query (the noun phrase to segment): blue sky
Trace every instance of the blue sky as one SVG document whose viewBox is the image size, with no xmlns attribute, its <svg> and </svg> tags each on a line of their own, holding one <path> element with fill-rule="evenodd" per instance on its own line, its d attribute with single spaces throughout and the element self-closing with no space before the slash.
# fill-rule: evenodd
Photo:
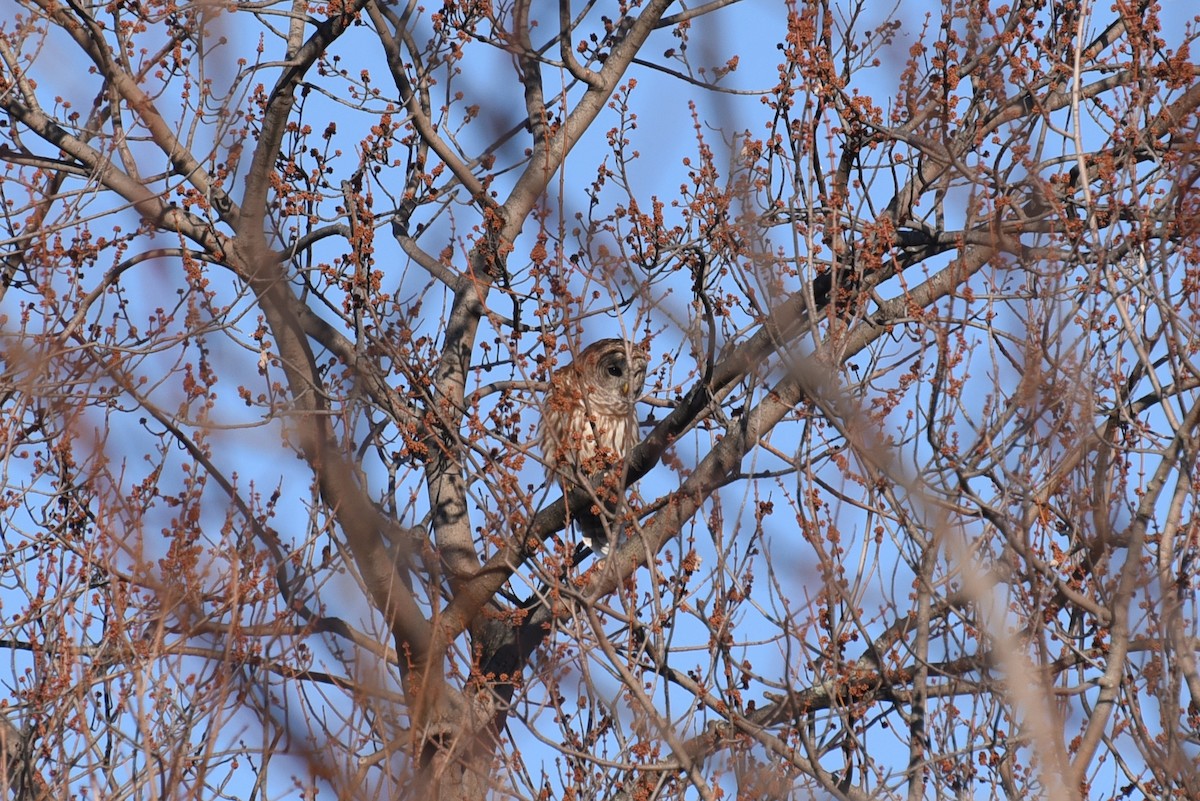
<svg viewBox="0 0 1200 801">
<path fill-rule="evenodd" d="M 629 187 L 643 204 L 653 195 L 667 203 L 668 222 L 679 218 L 669 204 L 678 198 L 689 171 L 683 160 L 697 161 L 697 133 L 714 150 L 717 167 L 726 168 L 738 150 L 742 130 L 761 136 L 768 116 L 759 93 L 778 81 L 776 67 L 781 57 L 776 45 L 783 35 L 785 7 L 780 3 L 752 0 L 695 20 L 688 48 L 693 67 L 715 68 L 737 54 L 740 66 L 722 84 L 750 94 L 709 94 L 684 85 L 677 79 L 639 65 L 629 72 L 638 82 L 628 95 L 638 127 L 629 133 L 638 156 L 627 163 Z M 815 570 L 809 544 L 802 540 L 787 498 L 811 489 L 793 475 L 781 479 L 731 485 L 718 493 L 723 519 L 739 536 L 727 543 L 720 527 L 714 535 L 702 519 L 685 528 L 683 541 L 668 549 L 676 563 L 693 546 L 704 558 L 704 567 L 682 599 L 695 609 L 713 607 L 717 585 L 737 583 L 736 571 L 717 574 L 719 546 L 733 565 L 754 566 L 755 600 L 739 607 L 733 661 L 749 657 L 760 676 L 801 687 L 813 681 L 787 643 L 775 638 L 779 619 L 807 620 L 820 578 Z M 213 417 L 229 429 L 209 432 L 223 467 L 243 491 L 267 497 L 279 487 L 283 497 L 273 524 L 293 542 L 318 551 L 323 520 L 310 517 L 309 470 L 279 443 L 287 419 L 259 428 L 240 427 L 257 419 L 257 411 L 242 406 L 232 389 L 239 385 L 258 386 L 259 355 L 252 346 L 256 312 L 241 290 L 216 271 L 211 274 L 227 319 L 237 320 L 237 334 L 228 338 L 213 335 L 205 345 L 221 372 L 222 400 Z M 912 576 L 898 552 L 909 546 L 902 531 L 829 492 L 825 513 L 841 532 L 854 602 L 881 615 L 866 614 L 872 625 L 881 627 L 893 599 L 904 599 Z M 607 234 L 574 233 L 577 214 L 586 216 L 592 211 L 588 191 L 601 161 L 615 165 L 605 135 L 619 120 L 616 110 L 607 110 L 581 141 L 547 196 L 548 229 L 563 236 L 565 250 L 581 249 L 598 262 L 602 247 L 620 253 L 622 242 Z M 670 388 L 687 388 L 694 379 L 685 328 L 696 319 L 688 275 L 681 273 L 656 285 L 654 303 L 636 303 L 623 315 L 625 329 L 639 334 L 646 317 L 654 337 L 651 366 L 667 388 L 658 400 L 670 401 Z M 469 153 L 524 117 L 510 56 L 475 47 L 454 86 L 466 95 L 462 105 L 480 102 L 482 126 L 468 126 L 458 139 Z M 416 332 L 437 335 L 448 300 L 438 286 L 428 291 L 429 276 L 409 263 L 383 225 L 376 242 L 376 267 L 384 272 L 383 289 L 406 301 L 389 310 L 394 320 L 419 297 L 423 304 Z M 829 439 L 828 448 L 815 447 L 814 473 L 834 490 L 848 489 L 833 463 L 840 438 L 817 425 L 798 422 L 779 428 L 769 439 L 777 455 L 761 449 L 747 461 L 746 470 L 775 470 L 812 440 Z M 893 43 L 878 54 L 883 66 L 859 72 L 852 88 L 882 100 L 895 94 L 904 59 L 923 26 L 927 3 L 901 3 L 893 14 L 891 4 L 875 8 L 904 22 Z M 173 290 L 183 287 L 176 262 L 164 258 L 138 269 L 124 296 L 123 312 L 143 326 L 157 307 L 177 302 Z M 608 704 L 631 727 L 636 717 L 624 707 L 620 682 L 604 669 L 605 658 L 566 657 L 561 665 L 582 696 L 595 692 L 599 709 Z M 315 92 L 306 97 L 304 119 L 317 128 L 336 118 L 345 156 L 335 164 L 348 174 L 358 162 L 352 146 L 363 137 L 373 117 L 340 107 Z M 387 641 L 380 624 L 347 574 L 319 578 L 314 597 L 333 613 Z M 710 632 L 700 623 L 702 615 L 679 614 L 670 643 L 681 650 L 675 668 L 716 672 L 725 656 L 709 649 Z M 143 432 L 136 411 L 121 418 L 119 434 L 104 444 L 112 457 L 112 471 L 132 485 L 150 470 L 137 456 L 154 437 Z M 291 694 L 280 712 L 297 733 L 350 711 L 344 698 L 317 699 L 322 688 L 308 686 L 303 699 Z M 355 29 L 335 49 L 351 76 L 366 68 L 387 98 L 395 89 L 382 81 L 386 73 L 368 29 Z M 477 214 L 461 205 L 438 217 L 422 240 L 431 252 L 452 241 L 461 264 L 470 228 L 478 222 Z M 663 680 L 648 676 L 649 694 L 677 721 L 681 734 L 697 733 L 708 719 L 685 694 L 668 690 Z M 981 337 L 964 406 L 977 411 L 997 374 L 1003 382 L 1016 379 L 1002 360 L 989 354 Z M 315 667 L 373 682 L 377 678 L 369 660 L 346 660 L 331 647 L 344 645 L 329 637 L 323 643 L 310 637 Z M 175 510 L 160 506 L 140 518 L 144 528 L 129 540 L 142 543 L 141 557 L 154 561 L 166 548 L 155 532 L 170 526 Z M 41 80 L 61 83 L 61 93 L 79 108 L 88 109 L 95 87 L 67 70 L 47 70 Z M 182 351 L 170 350 L 147 357 L 137 369 L 153 382 L 176 367 L 179 361 L 201 358 L 194 344 Z M 214 544 L 230 510 L 223 495 L 210 486 L 204 493 L 205 531 Z M 260 727 L 253 711 L 237 711 L 216 737 L 224 744 L 257 737 Z M 921 349 L 898 339 L 854 360 L 866 375 L 873 359 L 921 358 Z M 871 755 L 899 772 L 907 759 L 901 726 L 895 727 L 896 741 L 872 741 Z M 557 772 L 555 752 L 525 739 L 520 743 L 529 771 Z M 662 467 L 643 480 L 639 491 L 649 500 L 677 487 L 678 475 Z M 677 445 L 684 464 L 693 465 L 713 447 L 708 433 L 696 431 Z M 609 335 L 620 328 L 613 315 L 600 313 L 584 322 L 585 341 Z M 790 227 L 782 225 L 764 236 L 764 243 L 802 257 Z M 216 25 L 236 43 L 257 38 L 257 30 L 228 15 Z M 653 36 L 645 57 L 652 60 L 680 43 L 667 29 Z M 399 171 L 390 171 L 375 188 L 377 214 L 385 211 Z M 154 387 L 154 400 L 165 408 L 177 407 L 182 399 L 177 383 Z M 523 270 L 536 232 L 531 222 L 516 245 L 513 263 Z M 380 498 L 385 494 L 387 465 L 372 460 L 363 466 Z M 893 412 L 897 432 L 906 429 L 906 413 L 929 398 L 924 390 L 914 390 L 911 400 Z M 607 215 L 622 195 L 612 182 L 601 193 L 596 214 Z M 549 710 L 529 708 L 532 725 L 551 735 L 556 731 Z M 213 59 L 211 75 L 217 86 L 231 82 L 234 74 L 227 60 Z M 518 159 L 526 139 L 521 134 L 499 152 L 500 163 Z M 759 527 L 752 519 L 757 503 L 773 502 L 779 511 Z M 589 632 L 567 628 L 551 637 L 554 644 L 567 645 Z M 1166 14 L 1183 28 L 1187 3 L 1167 3 Z M 417 479 L 410 475 L 397 494 L 396 503 L 403 511 Z M 722 337 L 743 333 L 750 320 L 742 316 L 723 329 Z M 762 703 L 770 684 L 755 681 L 746 695 Z M 531 460 L 522 480 L 540 485 L 542 470 Z M 332 239 L 317 255 L 332 260 L 345 246 Z M 508 300 L 496 293 L 491 297 L 497 315 L 512 312 Z M 104 199 L 80 202 L 80 215 L 100 212 Z M 267 795 L 280 796 L 289 790 L 289 769 Z M 404 522 L 416 523 L 425 511 L 420 495 Z M 952 226 L 966 204 L 947 203 L 947 224 Z M 655 602 L 637 601 L 628 612 L 639 616 L 655 609 Z M 101 321 L 120 311 L 108 300 L 95 314 Z M 502 367 L 481 373 L 480 384 L 506 376 Z M 23 655 L 15 655 L 10 686 L 27 663 Z M 531 432 L 536 411 L 531 405 L 521 417 L 526 431 Z M 101 426 L 111 412 L 92 411 L 86 422 Z M 175 470 L 187 460 L 175 451 L 166 457 L 168 467 Z M 771 553 L 771 565 L 747 555 L 754 548 Z M 12 322 L 18 315 L 11 295 L 2 308 Z M 278 59 L 277 43 L 268 41 L 264 62 Z M 613 306 L 603 286 L 595 309 Z M 877 544 L 870 527 L 883 524 L 886 533 Z M 610 620 L 613 638 L 624 637 L 623 626 Z M 920 447 L 906 456 L 915 462 L 928 456 Z M 496 180 L 502 198 L 512 174 Z M 213 563 L 213 582 L 218 581 L 226 565 Z M 557 76 L 546 71 L 547 91 L 553 91 Z M 852 658 L 860 653 L 862 638 L 847 649 Z M 517 579 L 512 589 L 522 597 L 528 590 Z M 24 601 L 10 595 L 5 612 Z M 749 398 L 761 398 L 764 384 L 758 384 Z M 395 686 L 394 674 L 380 679 L 385 686 Z M 856 373 L 843 371 L 843 381 L 854 382 Z M 159 236 L 153 244 L 165 247 L 170 237 Z M 692 101 L 700 131 L 692 129 Z M 557 491 L 546 489 L 539 499 L 555 497 Z M 481 504 L 497 502 L 481 491 Z M 884 179 L 878 192 L 885 194 L 891 183 Z M 864 19 L 858 27 L 867 29 L 876 21 Z M 589 690 L 581 681 L 588 675 L 594 680 Z M 641 591 L 652 584 L 643 573 Z M 304 753 L 299 742 L 293 742 L 294 753 Z M 147 164 L 163 165 L 160 155 Z M 798 674 L 785 677 L 789 664 Z M 211 134 L 201 129 L 197 142 Z M 593 710 L 579 711 L 581 721 Z M 1108 11 L 1097 8 L 1098 19 Z"/>
</svg>

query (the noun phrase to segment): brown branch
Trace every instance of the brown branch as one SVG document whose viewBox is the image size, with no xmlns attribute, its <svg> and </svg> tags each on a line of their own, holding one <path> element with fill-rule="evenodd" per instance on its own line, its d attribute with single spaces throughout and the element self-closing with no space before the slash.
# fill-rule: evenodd
<svg viewBox="0 0 1200 801">
<path fill-rule="evenodd" d="M 95 181 L 113 191 L 133 205 L 140 215 L 163 230 L 178 232 L 201 245 L 211 253 L 220 255 L 225 249 L 226 239 L 218 233 L 204 220 L 177 207 L 166 204 L 161 197 L 152 192 L 139 181 L 117 168 L 107 157 L 61 127 L 43 111 L 37 101 L 35 92 L 24 76 L 15 54 L 6 40 L 0 37 L 0 56 L 16 76 L 20 93 L 10 91 L 3 94 L 0 105 L 42 138 L 82 164 Z"/>
<path fill-rule="evenodd" d="M 1068 789 L 1080 787 L 1113 713 L 1124 682 L 1125 660 L 1131 642 L 1130 609 L 1136 591 L 1142 580 L 1143 548 L 1150 523 L 1156 520 L 1159 499 L 1172 473 L 1176 473 L 1176 489 L 1171 505 L 1174 510 L 1182 509 L 1185 499 L 1193 492 L 1192 476 L 1196 455 L 1196 431 L 1200 423 L 1200 403 L 1194 403 L 1165 451 L 1153 476 L 1140 497 L 1137 512 L 1126 534 L 1128 541 L 1126 558 L 1121 570 L 1118 585 L 1110 603 L 1111 633 L 1106 669 L 1099 681 L 1100 692 L 1079 744 L 1066 781 Z"/>
<path fill-rule="evenodd" d="M 494 215 L 485 209 L 484 236 L 469 255 L 469 270 L 454 298 L 446 328 L 445 340 L 436 380 L 442 415 L 455 422 L 462 416 L 466 377 L 478 325 L 491 284 L 502 268 L 506 253 L 553 176 L 586 128 L 594 121 L 642 44 L 672 0 L 651 0 L 610 54 L 599 74 L 599 85 L 590 87 L 570 114 L 552 134 L 534 142 L 533 155 L 509 197 Z M 498 557 L 505 568 L 479 567 L 466 510 L 465 487 L 459 466 L 450 455 L 455 451 L 456 425 L 443 435 L 445 455 L 432 460 L 427 474 L 436 535 L 444 556 L 451 555 L 459 579 L 472 578 L 458 589 L 452 602 L 438 619 L 438 644 L 447 646 L 470 625 L 516 563 L 505 556 L 513 549 L 506 548 Z"/>
</svg>

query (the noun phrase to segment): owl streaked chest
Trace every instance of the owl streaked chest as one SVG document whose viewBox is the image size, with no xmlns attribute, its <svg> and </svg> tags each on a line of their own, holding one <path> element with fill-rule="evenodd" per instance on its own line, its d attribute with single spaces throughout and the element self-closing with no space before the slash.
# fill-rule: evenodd
<svg viewBox="0 0 1200 801">
<path fill-rule="evenodd" d="M 540 433 L 540 443 L 543 454 L 549 464 L 556 468 L 566 465 L 582 468 L 590 472 L 607 467 L 624 458 L 638 440 L 638 424 L 635 410 L 629 402 L 605 403 L 601 398 L 587 397 L 568 388 L 560 388 L 547 396 Z"/>
</svg>

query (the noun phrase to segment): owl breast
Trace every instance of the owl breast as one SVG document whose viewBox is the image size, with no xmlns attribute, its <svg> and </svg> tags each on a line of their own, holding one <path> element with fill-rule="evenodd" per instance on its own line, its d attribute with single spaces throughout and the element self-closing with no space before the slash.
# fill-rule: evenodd
<svg viewBox="0 0 1200 801">
<path fill-rule="evenodd" d="M 638 426 L 632 409 L 626 408 L 617 413 L 610 413 L 592 408 L 583 399 L 565 399 L 560 396 L 550 398 L 550 403 L 561 403 L 566 400 L 565 408 L 555 409 L 555 413 L 546 418 L 541 430 L 541 448 L 550 465 L 555 468 L 569 465 L 591 473 L 605 468 L 621 460 L 637 442 Z"/>
</svg>

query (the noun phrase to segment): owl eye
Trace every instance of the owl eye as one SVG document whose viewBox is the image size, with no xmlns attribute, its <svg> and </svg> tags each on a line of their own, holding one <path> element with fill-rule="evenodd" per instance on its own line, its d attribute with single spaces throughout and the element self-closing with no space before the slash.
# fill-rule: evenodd
<svg viewBox="0 0 1200 801">
<path fill-rule="evenodd" d="M 608 374 L 614 377 L 621 377 L 624 371 L 621 365 L 617 364 L 610 364 L 607 368 Z"/>
</svg>

